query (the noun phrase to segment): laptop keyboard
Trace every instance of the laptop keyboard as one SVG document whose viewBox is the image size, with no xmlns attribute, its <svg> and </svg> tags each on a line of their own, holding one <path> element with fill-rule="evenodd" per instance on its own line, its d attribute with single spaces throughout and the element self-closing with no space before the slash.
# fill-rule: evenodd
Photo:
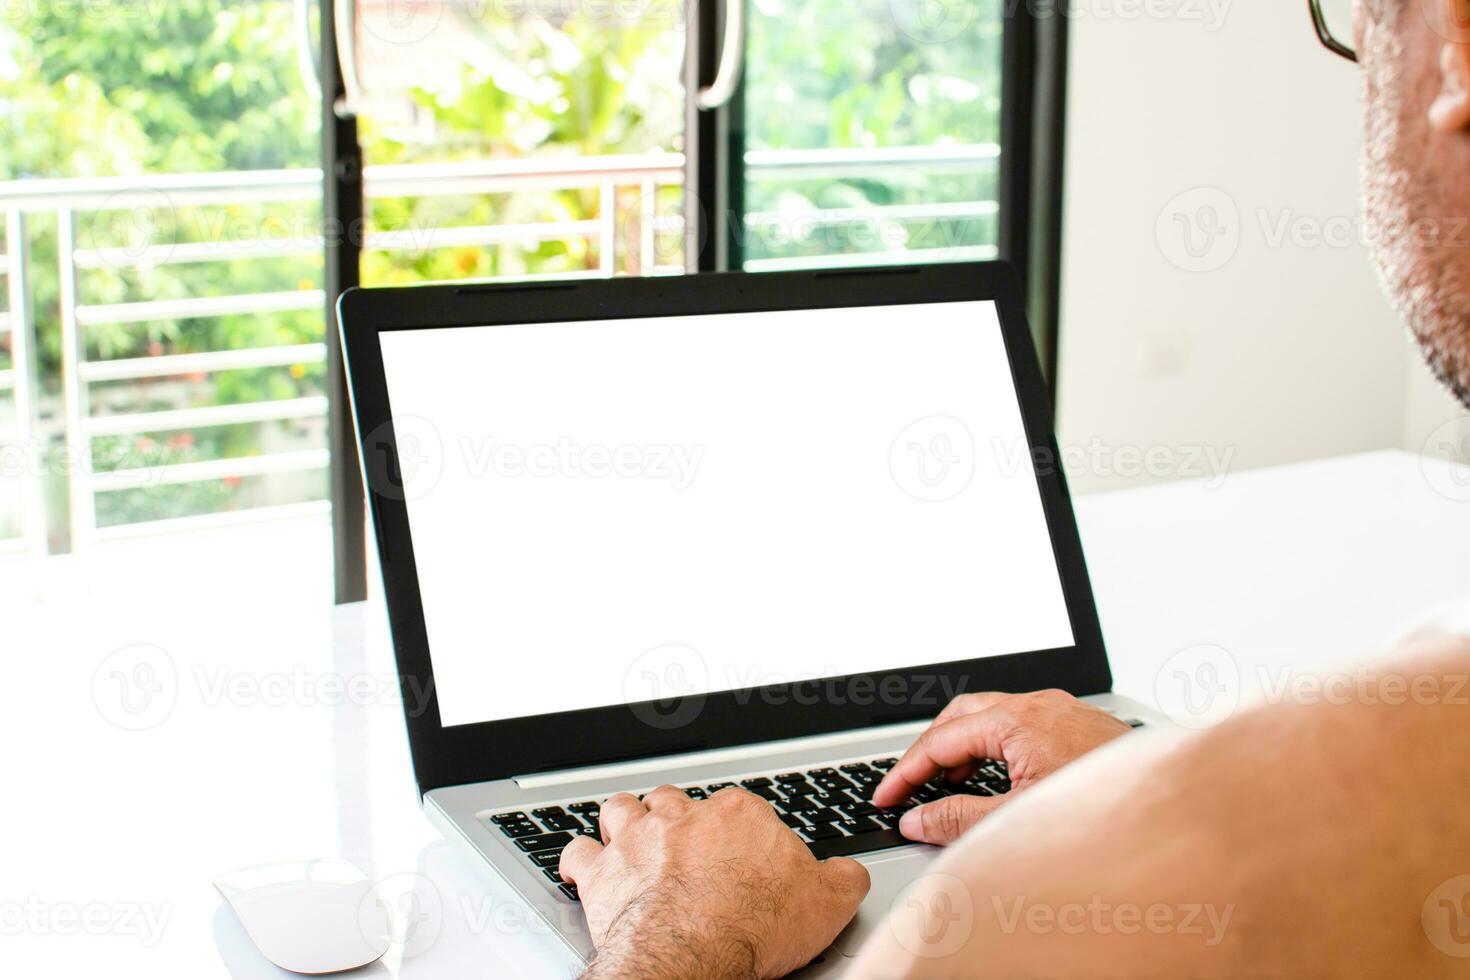
<svg viewBox="0 0 1470 980">
<path fill-rule="evenodd" d="M 878 809 L 871 804 L 872 792 L 897 759 L 888 756 L 796 771 L 740 777 L 733 781 L 681 787 L 692 799 L 704 799 L 724 788 L 738 786 L 767 800 L 784 823 L 804 841 L 817 859 L 860 854 L 910 843 L 897 829 L 901 815 L 916 805 L 952 795 L 1000 795 L 1011 789 L 1005 762 L 993 760 L 982 762 L 973 777 L 961 784 L 949 784 L 939 777 L 915 791 L 910 802 L 894 808 Z M 571 900 L 578 901 L 576 887 L 559 877 L 560 852 L 576 836 L 599 836 L 600 800 L 585 800 L 484 816 L 489 825 L 509 839 L 534 868 Z"/>
</svg>

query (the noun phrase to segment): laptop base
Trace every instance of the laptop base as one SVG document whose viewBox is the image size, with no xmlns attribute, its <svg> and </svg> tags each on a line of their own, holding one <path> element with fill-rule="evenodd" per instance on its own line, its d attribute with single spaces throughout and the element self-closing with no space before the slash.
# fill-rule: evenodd
<svg viewBox="0 0 1470 980">
<path fill-rule="evenodd" d="M 616 792 L 640 792 L 659 785 L 703 786 L 725 782 L 746 773 L 806 770 L 847 760 L 899 756 L 928 724 L 919 722 L 655 760 L 644 763 L 580 770 L 571 776 L 548 774 L 432 790 L 423 800 L 426 815 L 442 833 L 489 867 L 519 895 L 544 925 L 580 962 L 588 962 L 595 951 L 579 904 L 560 892 L 557 885 L 533 866 L 512 839 L 497 831 L 489 816 L 514 809 L 529 812 L 555 802 L 576 799 L 602 800 Z M 912 843 L 851 856 L 868 867 L 873 883 L 855 918 L 818 960 L 795 975 L 805 979 L 841 975 L 847 959 L 857 954 L 872 932 L 882 924 L 901 893 L 937 855 L 940 848 Z M 1123 718 L 1139 720 L 1149 727 L 1169 727 L 1159 713 L 1126 698 L 1107 693 L 1082 699 Z"/>
</svg>

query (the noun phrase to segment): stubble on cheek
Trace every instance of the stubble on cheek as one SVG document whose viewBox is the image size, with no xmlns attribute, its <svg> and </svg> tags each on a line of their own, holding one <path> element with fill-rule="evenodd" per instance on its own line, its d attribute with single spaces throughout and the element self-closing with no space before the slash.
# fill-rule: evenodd
<svg viewBox="0 0 1470 980">
<path fill-rule="evenodd" d="M 1453 214 L 1453 199 L 1439 171 L 1452 155 L 1442 141 L 1449 139 L 1470 140 L 1466 134 L 1440 135 L 1430 128 L 1426 114 L 1437 84 L 1437 63 L 1432 65 L 1435 45 L 1420 51 L 1402 36 L 1414 17 L 1400 12 L 1386 23 L 1368 18 L 1362 31 L 1366 130 L 1363 161 L 1364 208 L 1371 252 L 1385 289 L 1420 346 L 1432 370 L 1464 404 L 1470 405 L 1470 235 L 1464 215 Z"/>
</svg>

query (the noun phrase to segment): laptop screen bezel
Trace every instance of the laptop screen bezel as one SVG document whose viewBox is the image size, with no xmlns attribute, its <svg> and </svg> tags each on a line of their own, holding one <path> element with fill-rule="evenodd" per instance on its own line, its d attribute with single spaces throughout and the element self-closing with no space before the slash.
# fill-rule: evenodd
<svg viewBox="0 0 1470 980">
<path fill-rule="evenodd" d="M 338 315 L 352 402 L 415 772 L 420 794 L 444 786 L 931 718 L 943 706 L 937 692 L 1061 688 L 1080 696 L 1110 691 L 1111 677 L 1083 552 L 1052 426 L 1049 401 L 1013 271 L 1004 263 L 957 264 L 784 273 L 744 273 L 526 284 L 466 284 L 349 290 L 338 300 Z M 813 698 L 807 681 L 707 694 L 692 720 L 673 728 L 639 720 L 659 716 L 669 705 L 625 704 L 442 727 L 406 504 L 395 492 L 396 448 L 379 335 L 391 331 L 781 310 L 903 305 L 995 301 L 1071 625 L 1074 646 L 824 679 L 820 691 L 914 691 L 913 703 L 883 703 L 888 697 Z"/>
</svg>

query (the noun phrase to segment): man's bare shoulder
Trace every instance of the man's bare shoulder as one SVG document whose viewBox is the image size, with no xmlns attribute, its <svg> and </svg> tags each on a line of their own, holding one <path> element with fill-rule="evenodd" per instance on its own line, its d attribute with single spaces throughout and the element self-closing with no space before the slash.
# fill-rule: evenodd
<svg viewBox="0 0 1470 980">
<path fill-rule="evenodd" d="M 1224 977 L 1296 975 L 1437 976 L 1464 966 L 1434 939 L 1433 895 L 1470 868 L 1470 639 L 1423 631 L 1373 668 L 1316 676 L 1202 734 L 1140 734 L 1098 751 L 1003 809 L 945 854 L 865 952 L 857 975 L 869 977 Z"/>
</svg>

